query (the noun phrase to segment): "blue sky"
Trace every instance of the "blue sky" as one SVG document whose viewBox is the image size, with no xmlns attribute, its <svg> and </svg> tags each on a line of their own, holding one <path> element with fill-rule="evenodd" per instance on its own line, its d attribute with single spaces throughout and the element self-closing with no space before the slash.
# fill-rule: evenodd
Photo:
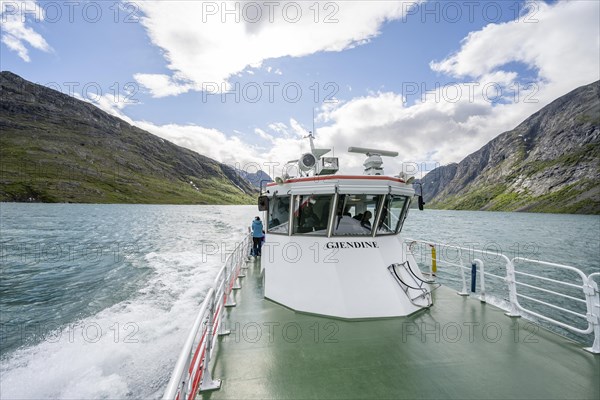
<svg viewBox="0 0 600 400">
<path fill-rule="evenodd" d="M 362 158 L 343 154 L 348 145 L 399 150 L 401 156 L 388 163 L 395 174 L 408 163 L 434 165 L 458 161 L 564 93 L 600 78 L 599 2 L 595 1 L 545 2 L 499 1 L 466 2 L 336 1 L 217 2 L 181 1 L 81 1 L 76 5 L 52 1 L 1 1 L 2 38 L 0 68 L 97 104 L 101 108 L 155 134 L 226 163 L 283 163 L 307 148 L 306 131 L 312 129 L 314 109 L 318 145 L 335 148 L 346 172 L 359 172 Z"/>
</svg>

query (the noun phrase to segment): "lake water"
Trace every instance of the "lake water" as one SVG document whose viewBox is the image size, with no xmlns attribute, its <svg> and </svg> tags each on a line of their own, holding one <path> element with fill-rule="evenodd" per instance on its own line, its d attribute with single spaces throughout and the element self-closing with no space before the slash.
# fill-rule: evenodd
<svg viewBox="0 0 600 400">
<path fill-rule="evenodd" d="M 0 398 L 160 398 L 193 318 L 227 253 L 244 235 L 250 222 L 257 213 L 255 206 L 177 206 L 121 205 L 13 204 L 2 203 L 0 207 L 1 260 L 0 279 L 1 373 Z M 518 255 L 574 265 L 588 274 L 599 271 L 600 245 L 600 216 L 588 216 L 449 211 L 411 211 L 403 231 L 406 237 L 498 250 L 510 256 Z"/>
</svg>

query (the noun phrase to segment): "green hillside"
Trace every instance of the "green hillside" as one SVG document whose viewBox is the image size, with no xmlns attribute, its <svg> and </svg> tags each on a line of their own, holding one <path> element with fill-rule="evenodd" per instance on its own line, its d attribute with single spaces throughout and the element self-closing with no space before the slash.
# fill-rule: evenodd
<svg viewBox="0 0 600 400">
<path fill-rule="evenodd" d="M 600 81 L 577 89 L 561 97 L 530 117 L 513 130 L 501 134 L 477 151 L 458 163 L 437 168 L 426 175 L 422 180 L 425 198 L 431 208 L 474 210 L 547 212 L 556 213 L 600 214 L 600 108 Z"/>
<path fill-rule="evenodd" d="M 90 104 L 41 86 L 32 84 L 9 72 L 1 72 L 0 77 L 0 201 L 70 202 L 79 203 L 143 203 L 166 204 L 254 204 L 256 190 L 230 167 L 148 133 L 104 112 Z"/>
</svg>

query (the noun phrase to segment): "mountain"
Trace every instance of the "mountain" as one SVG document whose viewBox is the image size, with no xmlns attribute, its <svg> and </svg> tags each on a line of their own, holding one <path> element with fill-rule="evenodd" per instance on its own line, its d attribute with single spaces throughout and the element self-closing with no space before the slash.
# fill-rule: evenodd
<svg viewBox="0 0 600 400">
<path fill-rule="evenodd" d="M 520 211 L 592 214 L 600 214 L 600 184 L 598 179 L 600 171 L 600 81 L 579 88 L 561 97 L 534 114 L 514 129 L 503 133 L 457 164 L 451 164 L 434 169 L 422 179 L 424 198 L 430 207 L 449 209 Z"/>
<path fill-rule="evenodd" d="M 242 170 L 238 170 L 238 173 L 255 187 L 260 189 L 261 183 L 264 188 L 268 182 L 273 182 L 273 180 L 268 174 L 261 170 L 252 173 Z"/>
<path fill-rule="evenodd" d="M 12 73 L 0 72 L 0 201 L 72 202 L 81 203 L 145 203 L 168 204 L 253 204 L 256 190 L 231 167 L 157 137 L 104 112 L 93 105 L 45 87 L 31 83 Z"/>
</svg>

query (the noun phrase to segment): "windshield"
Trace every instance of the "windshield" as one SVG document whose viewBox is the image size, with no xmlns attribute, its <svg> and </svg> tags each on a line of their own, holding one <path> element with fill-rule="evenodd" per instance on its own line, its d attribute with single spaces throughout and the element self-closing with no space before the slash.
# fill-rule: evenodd
<svg viewBox="0 0 600 400">
<path fill-rule="evenodd" d="M 399 232 L 406 217 L 410 200 L 409 202 L 409 197 L 405 196 L 392 195 L 388 195 L 383 207 L 378 228 L 378 234 L 391 234 Z"/>
<path fill-rule="evenodd" d="M 334 199 L 334 195 L 293 195 L 292 206 L 290 196 L 272 198 L 269 203 L 268 232 L 278 234 L 289 234 L 289 212 L 293 212 L 292 235 L 328 236 L 330 218 L 334 226 L 330 228 L 332 236 L 373 236 L 373 229 L 376 229 L 376 235 L 390 235 L 400 233 L 412 199 L 408 196 L 392 195 L 352 194 L 340 194 L 337 200 L 337 205 L 333 216 L 331 215 Z"/>
<path fill-rule="evenodd" d="M 329 219 L 331 205 L 333 197 L 332 195 L 300 195 L 294 197 L 294 219 L 293 234 L 327 235 L 327 230 Z"/>
<path fill-rule="evenodd" d="M 290 202 L 290 196 L 286 196 L 284 197 L 274 197 L 270 200 L 269 204 L 268 227 L 267 232 L 269 233 L 288 234 Z"/>
<path fill-rule="evenodd" d="M 380 204 L 384 197 L 383 195 L 377 195 L 359 194 L 357 195 L 339 195 L 337 213 L 334 224 L 333 234 L 337 236 L 359 236 L 370 235 L 372 231 L 372 227 L 375 223 L 375 217 L 377 214 Z"/>
</svg>

